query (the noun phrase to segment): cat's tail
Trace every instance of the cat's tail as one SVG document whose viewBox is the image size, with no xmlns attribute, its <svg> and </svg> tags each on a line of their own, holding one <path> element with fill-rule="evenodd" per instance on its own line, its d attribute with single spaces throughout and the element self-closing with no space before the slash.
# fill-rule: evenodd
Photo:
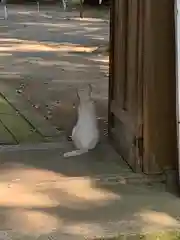
<svg viewBox="0 0 180 240">
<path fill-rule="evenodd" d="M 64 153 L 64 157 L 66 158 L 69 157 L 78 156 L 88 152 L 88 150 L 84 149 L 78 149 L 76 150 L 72 150 L 74 151 Z"/>
</svg>

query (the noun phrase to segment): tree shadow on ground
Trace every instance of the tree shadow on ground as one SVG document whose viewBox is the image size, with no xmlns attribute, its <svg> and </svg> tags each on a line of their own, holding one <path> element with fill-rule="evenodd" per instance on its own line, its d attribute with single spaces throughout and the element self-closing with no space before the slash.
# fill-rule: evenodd
<svg viewBox="0 0 180 240">
<path fill-rule="evenodd" d="M 155 231 L 179 228 L 178 214 L 179 210 L 179 199 L 165 192 L 156 186 L 150 187 L 141 183 L 133 184 L 135 183 L 128 184 L 125 179 L 137 175 L 132 173 L 108 144 L 101 145 L 94 151 L 86 155 L 74 158 L 64 159 L 61 155 L 62 150 L 25 151 L 18 152 L 14 151 L 1 153 L 1 161 L 0 180 L 1 188 L 0 201 L 1 211 L 3 218 L 2 228 L 6 226 L 6 229 L 12 229 L 20 234 L 34 235 L 38 234 L 44 237 L 52 234 L 57 235 L 74 236 L 80 239 L 84 237 L 90 238 L 115 235 L 119 233 Z M 65 144 L 62 151 L 66 151 L 71 147 Z M 42 228 L 42 222 L 47 226 Z"/>
</svg>

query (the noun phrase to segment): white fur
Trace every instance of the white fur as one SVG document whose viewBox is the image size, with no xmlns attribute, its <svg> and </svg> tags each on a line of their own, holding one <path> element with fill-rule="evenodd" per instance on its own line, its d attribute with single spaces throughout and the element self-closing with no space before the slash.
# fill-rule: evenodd
<svg viewBox="0 0 180 240">
<path fill-rule="evenodd" d="M 96 146 L 99 140 L 99 134 L 96 115 L 95 107 L 93 102 L 91 98 L 91 88 L 89 87 L 86 89 L 78 91 L 78 95 L 80 101 L 78 109 L 78 120 L 72 132 L 72 139 L 77 150 L 65 153 L 64 156 L 65 157 L 75 156 L 80 155 L 87 152 L 92 149 Z"/>
</svg>

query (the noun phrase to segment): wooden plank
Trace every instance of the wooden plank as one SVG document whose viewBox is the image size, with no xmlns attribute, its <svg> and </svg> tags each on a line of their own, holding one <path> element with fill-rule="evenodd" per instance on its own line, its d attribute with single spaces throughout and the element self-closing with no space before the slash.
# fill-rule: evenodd
<svg viewBox="0 0 180 240">
<path fill-rule="evenodd" d="M 145 151 L 144 158 L 144 172 L 149 173 L 153 173 L 162 171 L 167 168 L 174 168 L 176 164 L 177 156 L 176 127 L 176 92 L 175 69 L 175 61 L 174 16 L 174 1 L 165 0 L 153 1 L 145 0 L 145 13 L 144 24 L 145 34 L 144 57 L 144 133 L 144 147 Z"/>
<path fill-rule="evenodd" d="M 115 47 L 114 41 L 115 41 L 115 5 L 115 1 L 112 1 L 111 7 L 110 10 L 110 41 L 109 46 L 110 50 L 109 63 L 109 84 L 108 101 L 108 134 L 110 137 L 111 133 L 111 128 L 115 127 L 114 126 L 113 115 L 111 111 L 111 103 L 113 99 L 113 94 L 114 88 L 113 90 L 114 82 L 114 65 Z"/>
<path fill-rule="evenodd" d="M 139 7 L 139 0 L 128 0 L 129 7 L 128 24 L 128 29 L 127 50 L 127 62 L 128 60 L 127 69 L 127 80 L 126 78 L 127 84 L 125 106 L 125 108 L 136 116 L 137 114 L 137 102 L 138 86 L 137 82 L 138 78 L 138 49 L 138 27 L 139 21 L 138 23 Z M 134 122 L 137 119 L 133 119 Z"/>
<path fill-rule="evenodd" d="M 116 31 L 114 33 L 115 35 L 114 42 L 116 54 L 114 56 L 114 63 L 113 61 L 114 67 L 114 99 L 116 99 L 121 107 L 123 107 L 124 101 L 124 95 L 125 91 L 124 91 L 126 75 L 126 70 L 127 72 L 126 66 L 127 62 L 126 59 L 126 55 L 127 45 L 126 47 L 127 41 L 127 23 L 128 5 L 126 0 L 118 0 L 120 1 L 115 1 L 117 5 L 115 11 L 116 11 L 115 16 L 117 16 L 115 23 L 115 27 Z"/>
<path fill-rule="evenodd" d="M 138 125 L 137 135 L 142 138 L 142 145 L 141 154 L 139 151 L 138 158 L 139 163 L 141 166 L 141 170 L 143 170 L 144 152 L 144 137 L 143 133 L 144 129 L 143 108 L 143 102 L 144 104 L 143 95 L 143 84 L 144 79 L 143 74 L 144 54 L 144 9 L 145 3 L 144 5 L 144 0 L 139 0 L 138 13 L 138 36 L 137 42 L 138 40 L 137 53 L 137 63 L 138 61 L 137 70 L 137 116 L 137 127 Z"/>
<path fill-rule="evenodd" d="M 176 97 L 177 95 L 176 102 L 176 107 L 177 117 L 176 121 L 177 127 L 177 144 L 180 146 L 180 2 L 179 0 L 175 0 L 175 26 L 176 44 Z M 180 184 L 180 147 L 179 148 L 178 146 L 178 159 L 177 166 L 178 172 L 179 182 Z"/>
</svg>

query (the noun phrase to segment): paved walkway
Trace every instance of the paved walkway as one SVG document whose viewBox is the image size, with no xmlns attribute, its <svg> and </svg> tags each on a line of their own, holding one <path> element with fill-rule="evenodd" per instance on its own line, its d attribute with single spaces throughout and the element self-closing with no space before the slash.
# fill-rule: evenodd
<svg viewBox="0 0 180 240">
<path fill-rule="evenodd" d="M 125 239 L 135 239 L 139 240 L 141 235 L 148 232 L 153 233 L 160 234 L 162 238 L 157 238 L 163 240 L 180 239 L 178 238 L 173 238 L 174 232 L 180 230 L 180 199 L 166 192 L 163 184 L 153 183 L 149 184 L 148 179 L 142 178 L 142 174 L 134 174 L 112 149 L 108 144 L 102 144 L 98 146 L 96 150 L 88 154 L 68 159 L 64 159 L 62 154 L 72 148 L 71 144 L 64 142 L 60 144 L 39 145 L 39 149 L 34 150 L 26 148 L 19 150 L 19 147 L 1 149 L 0 154 L 1 163 L 0 176 L 0 231 L 6 231 L 14 239 L 22 240 L 27 239 L 54 239 L 72 240 L 91 239 L 107 239 L 111 236 L 117 236 L 121 234 L 129 235 L 129 238 L 117 238 L 118 240 Z M 131 236 L 134 232 L 139 235 L 134 238 Z M 168 231 L 173 232 L 170 239 Z M 166 235 L 161 234 L 166 231 Z M 158 239 L 154 237 L 149 239 Z"/>
<path fill-rule="evenodd" d="M 93 87 L 93 96 L 96 101 L 98 112 L 98 117 L 103 124 L 100 124 L 103 132 L 106 127 L 107 107 L 108 81 L 107 77 L 108 67 L 108 56 L 100 56 L 90 53 L 100 45 L 108 42 L 108 21 L 98 18 L 85 18 L 82 20 L 78 19 L 79 13 L 76 11 L 69 13 L 65 13 L 57 7 L 42 7 L 39 14 L 33 6 L 19 6 L 9 5 L 9 20 L 0 20 L 0 71 L 0 93 L 2 94 L 1 101 L 4 106 L 0 118 L 0 130 L 3 134 L 1 136 L 0 141 L 5 144 L 14 143 L 34 142 L 45 141 L 57 141 L 63 132 L 68 135 L 74 123 L 75 107 L 77 102 L 76 89 L 86 83 L 91 83 Z M 8 102 L 14 107 L 13 111 Z M 8 103 L 3 99 L 4 97 Z"/>
</svg>

